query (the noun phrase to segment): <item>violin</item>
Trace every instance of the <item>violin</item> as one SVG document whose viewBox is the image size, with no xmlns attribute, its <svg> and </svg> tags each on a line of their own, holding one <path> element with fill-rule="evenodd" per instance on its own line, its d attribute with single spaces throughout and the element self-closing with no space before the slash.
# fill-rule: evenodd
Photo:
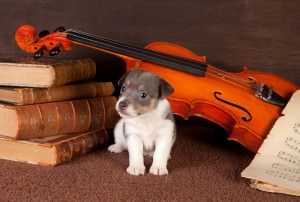
<svg viewBox="0 0 300 202">
<path fill-rule="evenodd" d="M 299 88 L 295 85 L 287 80 L 276 75 L 268 73 L 251 71 L 245 67 L 240 73 L 233 73 L 227 72 L 212 66 L 206 62 L 205 56 L 199 56 L 185 48 L 171 43 L 163 42 L 152 43 L 143 48 L 72 29 L 65 30 L 64 28 L 60 27 L 53 32 L 43 31 L 38 35 L 34 27 L 27 25 L 22 25 L 16 32 L 15 39 L 20 48 L 34 55 L 34 58 L 39 58 L 46 52 L 53 56 L 58 54 L 62 50 L 68 51 L 72 49 L 72 45 L 79 45 L 95 49 L 121 57 L 126 62 L 126 71 L 135 68 L 139 68 L 153 72 L 159 75 L 171 84 L 175 90 L 172 95 L 168 97 L 173 113 L 182 117 L 187 120 L 191 116 L 197 116 L 208 120 L 224 128 L 228 135 L 229 140 L 237 141 L 252 152 L 256 152 L 269 132 L 277 118 L 281 116 L 281 112 L 293 93 Z"/>
</svg>

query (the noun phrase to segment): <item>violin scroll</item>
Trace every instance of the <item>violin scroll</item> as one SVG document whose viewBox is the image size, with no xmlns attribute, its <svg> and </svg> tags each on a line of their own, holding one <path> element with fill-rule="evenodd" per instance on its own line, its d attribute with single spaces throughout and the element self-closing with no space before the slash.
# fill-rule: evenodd
<svg viewBox="0 0 300 202">
<path fill-rule="evenodd" d="M 71 47 L 74 43 L 66 38 L 66 34 L 63 32 L 65 31 L 63 27 L 58 27 L 55 31 L 51 33 L 48 31 L 43 31 L 38 34 L 35 28 L 31 26 L 27 25 L 22 25 L 24 26 L 19 27 L 17 31 L 16 30 L 15 38 L 16 42 L 20 48 L 29 53 L 32 53 L 34 56 L 34 58 L 38 58 L 42 56 L 45 52 L 50 52 L 48 53 L 52 56 L 59 54 L 60 50 L 67 50 L 65 51 L 71 50 Z"/>
</svg>

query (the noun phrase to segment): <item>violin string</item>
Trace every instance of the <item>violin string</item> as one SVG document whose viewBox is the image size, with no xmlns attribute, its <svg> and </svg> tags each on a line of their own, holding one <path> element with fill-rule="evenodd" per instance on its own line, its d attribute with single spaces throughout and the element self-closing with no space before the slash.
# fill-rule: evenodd
<svg viewBox="0 0 300 202">
<path fill-rule="evenodd" d="M 251 82 L 237 76 L 228 74 L 226 73 L 222 73 L 222 74 L 217 71 L 216 71 L 209 69 L 207 72 L 207 74 L 214 75 L 212 76 L 219 77 L 221 79 L 227 78 L 232 80 L 237 83 L 239 83 L 245 86 L 245 87 L 249 87 L 255 90 L 258 86 L 256 82 L 254 83 L 248 83 Z"/>
<path fill-rule="evenodd" d="M 76 30 L 71 29 L 69 32 L 72 32 L 80 34 L 84 36 L 92 37 L 92 38 L 107 42 L 113 44 L 117 46 L 120 46 L 124 48 L 136 51 L 145 52 L 145 53 L 150 54 L 156 57 L 160 57 L 171 60 L 174 60 L 178 62 L 183 62 L 192 63 L 196 65 L 207 65 L 203 62 L 194 60 L 188 58 L 184 58 L 179 56 L 172 55 L 161 52 L 154 51 L 152 50 L 139 47 L 136 46 L 123 43 L 109 39 L 99 36 L 91 34 Z"/>
<path fill-rule="evenodd" d="M 251 93 L 255 93 L 256 91 L 256 87 L 249 87 L 249 84 L 241 83 L 236 82 L 236 81 L 231 79 L 231 80 L 224 78 L 226 77 L 221 77 L 212 73 L 209 73 L 208 71 L 207 75 L 211 76 L 218 79 L 225 81 L 226 83 L 230 83 L 231 84 L 247 90 L 250 90 Z"/>
<path fill-rule="evenodd" d="M 98 39 L 105 40 L 103 41 L 108 42 L 111 44 L 115 46 L 120 46 L 124 48 L 129 48 L 132 50 L 141 52 L 142 51 L 147 50 L 147 54 L 151 53 L 155 55 L 155 57 L 161 57 L 165 59 L 169 59 L 171 58 L 177 62 L 184 62 L 186 66 L 187 65 L 195 64 L 199 65 L 199 63 L 205 64 L 203 63 L 198 61 L 192 60 L 189 59 L 184 61 L 185 58 L 183 58 L 167 54 L 162 54 L 159 52 L 154 51 L 137 47 L 128 45 L 101 37 L 94 35 L 82 32 L 75 30 L 67 30 L 66 34 L 71 35 L 73 35 L 77 33 L 86 37 L 82 39 L 89 41 L 89 42 L 93 40 L 93 38 Z M 232 75 L 224 73 L 220 73 L 220 72 L 212 70 L 207 70 L 206 73 L 207 74 L 214 77 L 222 80 L 227 82 L 245 89 L 250 88 L 255 91 L 255 89 L 258 87 L 239 77 Z"/>
<path fill-rule="evenodd" d="M 230 83 L 228 80 L 227 80 L 223 78 L 222 80 L 227 81 L 227 82 L 235 85 L 237 84 L 231 81 Z M 213 74 L 211 75 L 218 78 L 220 78 L 220 77 Z M 86 40 L 91 41 L 91 39 L 85 38 L 83 39 Z M 114 44 L 115 46 L 120 44 Z M 70 34 L 72 33 L 67 33 Z M 221 73 L 216 73 L 219 74 Z M 233 80 L 235 81 L 234 78 Z M 90 34 L 89 36 L 91 36 Z M 244 86 L 244 88 L 245 88 L 245 87 Z"/>
<path fill-rule="evenodd" d="M 147 50 L 148 51 L 147 54 L 151 53 L 152 54 L 157 54 L 154 56 L 158 57 L 163 56 L 168 59 L 174 59 L 174 58 L 179 62 L 183 62 L 183 59 L 187 59 L 185 58 L 179 58 L 181 57 L 176 58 L 176 56 L 171 55 L 167 54 L 163 55 L 162 53 L 153 51 L 151 50 L 145 49 L 131 45 L 124 44 L 119 42 L 115 41 L 102 37 L 99 36 L 86 33 L 76 30 L 69 30 L 68 32 L 81 34 L 81 35 L 90 37 L 102 40 L 106 42 L 108 42 L 112 43 L 117 46 L 121 46 L 126 48 L 127 49 L 132 49 L 136 51 L 143 51 Z M 234 77 L 235 79 L 236 80 L 240 80 L 240 82 L 243 82 L 248 84 L 248 82 L 238 77 Z M 199 65 L 199 61 L 191 60 L 187 61 L 189 62 L 193 62 L 198 65 Z M 221 73 L 217 73 L 218 75 Z M 228 75 L 227 76 L 228 78 Z"/>
<path fill-rule="evenodd" d="M 226 82 L 227 83 L 228 83 L 241 88 L 249 91 L 250 93 L 255 94 L 256 94 L 258 86 L 259 85 L 255 85 L 255 88 L 254 85 L 244 84 L 246 83 L 239 83 L 235 81 L 237 80 L 227 79 L 226 79 L 211 73 L 207 73 L 207 75 L 209 75 L 215 78 L 217 78 Z"/>
<path fill-rule="evenodd" d="M 233 80 L 238 81 L 247 85 L 250 85 L 254 87 L 258 87 L 253 85 L 256 83 L 250 83 L 251 80 L 246 80 L 243 78 L 237 77 L 239 76 L 232 75 L 232 73 L 228 73 L 224 72 L 221 70 L 213 70 L 213 67 L 208 70 L 208 71 L 213 73 L 217 75 L 217 76 L 224 77 L 232 78 Z M 220 73 L 221 72 L 223 73 Z"/>
<path fill-rule="evenodd" d="M 91 38 L 87 38 L 87 36 L 84 36 L 79 34 L 75 34 L 70 31 L 68 31 L 66 38 L 70 40 L 75 41 L 84 45 L 89 45 L 93 47 L 95 47 L 108 51 L 120 54 L 121 55 L 128 56 L 134 58 L 141 59 L 145 61 L 150 61 L 153 63 L 169 67 L 175 69 L 180 70 L 196 75 L 200 76 L 204 76 L 206 71 L 206 65 L 201 64 L 202 66 L 200 70 L 199 65 L 188 63 L 190 61 L 178 62 L 177 62 L 173 60 L 169 60 L 163 57 L 158 57 L 151 54 L 147 54 L 147 52 L 143 52 L 129 49 L 118 45 L 106 42 L 100 41 L 98 40 L 100 39 Z"/>
<path fill-rule="evenodd" d="M 185 65 L 190 68 L 205 72 L 207 64 L 203 62 L 192 60 L 188 58 L 185 58 L 164 53 L 142 48 L 135 46 L 123 43 L 109 39 L 95 35 L 86 33 L 80 31 L 74 30 L 67 30 L 67 34 L 72 34 L 81 37 L 79 36 L 85 37 L 84 39 L 97 42 L 104 43 L 107 45 L 114 46 L 122 49 L 128 51 L 138 53 L 143 55 L 141 56 L 150 56 L 153 58 L 158 58 L 162 60 L 170 61 L 178 64 Z M 199 67 L 203 69 L 203 70 L 199 69 Z"/>
</svg>

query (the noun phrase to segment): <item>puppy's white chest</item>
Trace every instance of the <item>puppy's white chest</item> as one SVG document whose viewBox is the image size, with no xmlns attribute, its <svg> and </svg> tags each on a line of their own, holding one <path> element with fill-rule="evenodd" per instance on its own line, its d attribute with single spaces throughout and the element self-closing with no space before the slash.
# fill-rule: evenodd
<svg viewBox="0 0 300 202">
<path fill-rule="evenodd" d="M 164 122 L 164 120 L 146 120 L 142 119 L 144 120 L 136 120 L 133 122 L 127 122 L 126 127 L 126 133 L 129 135 L 135 135 L 139 137 L 142 141 L 145 149 L 147 150 L 151 150 L 154 149 L 155 140 L 157 137 L 158 133 L 158 129 L 162 126 L 162 122 Z"/>
<path fill-rule="evenodd" d="M 134 134 L 144 139 L 145 138 L 153 137 L 155 136 L 155 132 L 158 126 L 158 123 L 154 121 L 145 120 L 141 119 L 141 120 L 130 121 L 126 122 L 126 134 L 128 131 L 128 134 Z"/>
</svg>

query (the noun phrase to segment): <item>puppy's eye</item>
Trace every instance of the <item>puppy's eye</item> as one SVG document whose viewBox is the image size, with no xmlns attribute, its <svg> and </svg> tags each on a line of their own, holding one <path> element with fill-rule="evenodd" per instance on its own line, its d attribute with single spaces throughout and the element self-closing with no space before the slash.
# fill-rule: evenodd
<svg viewBox="0 0 300 202">
<path fill-rule="evenodd" d="M 125 92 L 126 90 L 126 86 L 123 85 L 121 88 L 121 93 Z"/>
<path fill-rule="evenodd" d="M 141 98 L 145 98 L 149 95 L 145 92 L 142 92 L 139 94 Z"/>
</svg>

